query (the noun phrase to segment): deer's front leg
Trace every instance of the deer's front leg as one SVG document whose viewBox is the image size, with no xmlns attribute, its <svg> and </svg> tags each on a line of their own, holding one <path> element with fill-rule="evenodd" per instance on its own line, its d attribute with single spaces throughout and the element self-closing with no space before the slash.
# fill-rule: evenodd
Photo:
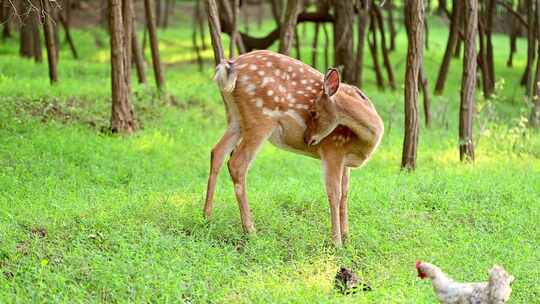
<svg viewBox="0 0 540 304">
<path fill-rule="evenodd" d="M 342 180 L 344 165 L 343 155 L 337 151 L 332 149 L 327 149 L 323 153 L 322 157 L 324 174 L 325 184 L 330 207 L 332 230 L 332 238 L 335 246 L 339 248 L 342 244 L 341 226 L 340 215 L 340 204 L 342 188 Z"/>
<path fill-rule="evenodd" d="M 349 182 L 350 168 L 345 167 L 343 171 L 341 186 L 340 210 L 340 222 L 341 236 L 342 242 L 346 243 L 348 236 L 348 200 Z"/>
<path fill-rule="evenodd" d="M 239 205 L 242 224 L 245 232 L 249 234 L 255 231 L 247 197 L 246 180 L 247 171 L 259 148 L 270 135 L 273 129 L 267 128 L 261 130 L 251 129 L 244 134 L 241 135 L 241 141 L 237 148 L 233 152 L 229 160 L 228 165 L 230 175 L 234 184 L 235 195 Z"/>
</svg>

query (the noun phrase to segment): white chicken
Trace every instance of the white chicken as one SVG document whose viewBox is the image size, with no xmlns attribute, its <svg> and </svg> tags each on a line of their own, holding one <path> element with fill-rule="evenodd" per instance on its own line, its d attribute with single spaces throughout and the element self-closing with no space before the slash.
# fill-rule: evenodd
<svg viewBox="0 0 540 304">
<path fill-rule="evenodd" d="M 514 280 L 514 277 L 505 271 L 503 267 L 495 265 L 489 272 L 489 278 L 488 282 L 474 283 L 460 283 L 455 281 L 449 277 L 438 267 L 427 262 L 417 261 L 416 266 L 418 276 L 422 279 L 430 278 L 438 299 L 441 304 L 503 304 L 507 302 L 512 291 L 511 284 Z"/>
</svg>

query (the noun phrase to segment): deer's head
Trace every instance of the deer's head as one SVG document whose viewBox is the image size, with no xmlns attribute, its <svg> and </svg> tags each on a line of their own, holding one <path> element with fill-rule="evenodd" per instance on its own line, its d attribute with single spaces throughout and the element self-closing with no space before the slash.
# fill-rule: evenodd
<svg viewBox="0 0 540 304">
<path fill-rule="evenodd" d="M 323 85 L 324 89 L 322 93 L 313 105 L 313 107 L 310 112 L 311 118 L 307 124 L 307 128 L 304 134 L 304 140 L 307 145 L 316 145 L 324 138 L 330 134 L 338 125 L 338 121 L 337 108 L 335 100 L 335 96 L 339 88 L 340 82 L 340 78 L 338 70 L 334 68 L 330 68 L 326 73 Z"/>
</svg>

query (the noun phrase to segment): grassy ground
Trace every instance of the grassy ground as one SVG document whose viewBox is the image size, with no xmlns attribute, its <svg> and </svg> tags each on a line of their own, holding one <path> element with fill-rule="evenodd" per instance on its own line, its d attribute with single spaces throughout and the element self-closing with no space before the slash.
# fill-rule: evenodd
<svg viewBox="0 0 540 304">
<path fill-rule="evenodd" d="M 507 40 L 495 36 L 497 72 L 499 84 L 498 96 L 490 102 L 477 98 L 479 116 L 476 121 L 477 161 L 475 165 L 459 164 L 457 146 L 457 111 L 459 103 L 460 63 L 454 60 L 444 96 L 433 99 L 434 127 L 428 130 L 422 126 L 417 170 L 413 175 L 399 172 L 403 128 L 402 90 L 381 92 L 375 89 L 372 72 L 367 70 L 365 92 L 371 96 L 386 124 L 387 131 L 380 150 L 365 168 L 353 172 L 350 197 L 351 241 L 344 249 L 334 250 L 330 244 L 329 215 L 318 162 L 265 145 L 249 174 L 249 192 L 258 235 L 248 239 L 243 236 L 233 190 L 226 172 L 219 179 L 214 221 L 206 224 L 201 215 L 211 146 L 220 138 L 225 126 L 224 112 L 212 79 L 210 63 L 201 74 L 193 63 L 187 24 L 160 33 L 169 91 L 179 103 L 174 107 L 157 98 L 153 86 L 135 86 L 134 105 L 143 129 L 132 137 L 110 136 L 99 131 L 107 125 L 110 113 L 108 49 L 96 49 L 91 32 L 75 32 L 82 60 L 74 61 L 64 46 L 61 54 L 60 83 L 50 88 L 45 65 L 18 58 L 15 40 L 0 47 L 0 268 L 0 303 L 77 303 L 87 302 L 284 303 L 435 303 L 430 284 L 415 277 L 414 263 L 418 258 L 438 264 L 459 280 L 484 280 L 491 265 L 501 263 L 517 278 L 511 303 L 536 303 L 540 295 L 540 224 L 540 141 L 537 134 L 529 134 L 522 121 L 528 110 L 517 82 L 525 62 L 525 46 L 520 40 L 515 69 L 505 68 Z M 353 267 L 374 290 L 344 297 L 333 290 L 333 277 L 339 266 Z M 434 18 L 425 70 L 433 84 L 445 43 L 446 31 Z M 406 46 L 404 30 L 400 29 L 397 51 L 391 55 L 399 83 L 403 80 Z"/>
</svg>

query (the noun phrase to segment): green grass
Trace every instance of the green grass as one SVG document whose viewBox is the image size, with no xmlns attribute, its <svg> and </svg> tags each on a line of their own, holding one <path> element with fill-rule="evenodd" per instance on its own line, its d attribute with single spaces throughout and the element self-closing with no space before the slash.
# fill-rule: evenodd
<svg viewBox="0 0 540 304">
<path fill-rule="evenodd" d="M 202 74 L 192 62 L 189 25 L 183 25 L 160 33 L 168 90 L 180 104 L 174 107 L 157 98 L 152 85 L 134 85 L 134 106 L 143 129 L 130 137 L 106 135 L 99 130 L 108 125 L 110 112 L 108 49 L 96 49 L 90 32 L 74 31 L 82 60 L 72 60 L 66 46 L 62 48 L 58 86 L 49 87 L 46 66 L 18 58 L 16 41 L 10 41 L 0 49 L 0 261 L 0 303 L 165 302 L 212 303 L 435 303 L 430 284 L 415 277 L 414 263 L 418 258 L 436 263 L 458 280 L 484 280 L 491 265 L 500 263 L 517 278 L 510 303 L 536 303 L 540 295 L 540 160 L 540 138 L 523 127 L 522 118 L 529 113 L 517 83 L 525 63 L 524 41 L 520 41 L 514 69 L 505 67 L 507 39 L 496 35 L 496 70 L 501 86 L 495 99 L 486 103 L 479 95 L 475 134 L 477 161 L 473 166 L 459 163 L 457 144 L 457 113 L 459 105 L 460 63 L 454 59 L 444 95 L 433 100 L 434 128 L 421 130 L 417 172 L 410 174 L 399 172 L 403 127 L 403 90 L 380 92 L 375 89 L 372 72 L 367 68 L 365 92 L 372 98 L 385 122 L 387 132 L 380 149 L 368 165 L 352 174 L 350 197 L 351 240 L 345 248 L 336 251 L 331 245 L 328 209 L 318 161 L 264 145 L 249 174 L 249 196 L 258 233 L 247 239 L 241 231 L 238 209 L 227 172 L 223 170 L 218 183 L 214 220 L 206 224 L 201 215 L 209 161 L 210 150 L 225 129 L 224 111 L 212 78 L 211 51 L 204 52 L 208 61 Z M 340 266 L 353 267 L 374 290 L 344 297 L 333 290 L 333 277 Z M 434 18 L 431 23 L 430 50 L 426 52 L 426 72 L 433 85 L 446 40 L 446 29 Z M 397 51 L 391 55 L 399 85 L 403 80 L 406 48 L 404 29 L 400 29 Z M 262 33 L 272 27 L 270 23 L 257 32 Z M 308 58 L 310 51 L 305 47 L 302 58 Z"/>
</svg>

